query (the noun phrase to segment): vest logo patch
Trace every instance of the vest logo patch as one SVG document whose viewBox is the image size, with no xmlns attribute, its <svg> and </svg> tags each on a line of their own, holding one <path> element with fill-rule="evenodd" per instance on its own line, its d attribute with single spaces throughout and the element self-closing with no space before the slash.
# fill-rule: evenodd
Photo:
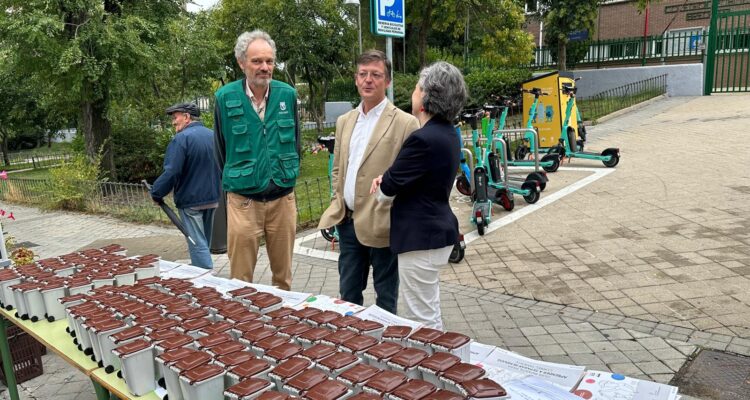
<svg viewBox="0 0 750 400">
<path fill-rule="evenodd" d="M 279 107 L 281 111 L 286 111 L 286 103 L 283 101 L 282 100 L 279 104 Z"/>
</svg>

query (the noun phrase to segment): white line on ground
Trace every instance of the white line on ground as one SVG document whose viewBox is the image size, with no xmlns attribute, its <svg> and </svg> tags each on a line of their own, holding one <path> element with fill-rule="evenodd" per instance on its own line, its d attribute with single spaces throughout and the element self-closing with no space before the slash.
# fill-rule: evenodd
<svg viewBox="0 0 750 400">
<path fill-rule="evenodd" d="M 491 223 L 485 230 L 485 234 L 492 232 L 548 205 L 608 175 L 617 169 L 613 169 L 568 167 L 561 167 L 559 171 L 581 171 L 592 172 L 592 174 L 547 196 L 543 196 L 537 203 L 525 205 L 524 207 L 505 216 Z M 302 243 L 322 237 L 319 230 L 313 233 L 295 240 L 294 249 L 294 253 L 311 257 L 333 261 L 338 261 L 338 253 L 332 251 L 320 250 L 302 246 Z M 465 241 L 467 244 L 479 238 L 477 231 L 475 230 L 465 234 Z"/>
</svg>

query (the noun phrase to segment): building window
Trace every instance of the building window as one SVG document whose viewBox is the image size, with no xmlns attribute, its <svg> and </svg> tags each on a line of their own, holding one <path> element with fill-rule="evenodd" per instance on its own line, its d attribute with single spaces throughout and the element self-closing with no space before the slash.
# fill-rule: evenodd
<svg viewBox="0 0 750 400">
<path fill-rule="evenodd" d="M 539 10 L 539 4 L 537 0 L 525 0 L 525 13 L 528 14 L 534 14 L 538 12 Z"/>
</svg>

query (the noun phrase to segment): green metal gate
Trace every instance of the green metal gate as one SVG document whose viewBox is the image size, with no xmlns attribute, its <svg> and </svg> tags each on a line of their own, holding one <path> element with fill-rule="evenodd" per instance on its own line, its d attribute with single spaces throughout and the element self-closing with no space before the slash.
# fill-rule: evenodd
<svg viewBox="0 0 750 400">
<path fill-rule="evenodd" d="M 716 7 L 718 1 L 714 0 L 713 5 L 706 64 L 706 73 L 704 85 L 704 94 L 708 95 L 712 93 L 729 92 L 750 92 L 750 10 L 736 11 L 725 11 L 717 12 Z"/>
</svg>

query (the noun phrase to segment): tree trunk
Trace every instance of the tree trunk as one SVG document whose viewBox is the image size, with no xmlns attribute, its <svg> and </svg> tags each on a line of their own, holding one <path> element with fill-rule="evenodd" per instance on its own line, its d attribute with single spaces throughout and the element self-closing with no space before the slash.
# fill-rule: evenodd
<svg viewBox="0 0 750 400">
<path fill-rule="evenodd" d="M 421 68 L 425 67 L 426 65 L 427 39 L 430 27 L 431 27 L 431 20 L 433 4 L 433 0 L 429 0 L 425 2 L 423 11 L 424 15 L 419 26 L 418 45 L 419 63 Z"/>
<path fill-rule="evenodd" d="M 564 40 L 559 40 L 558 43 L 558 52 L 557 56 L 558 60 L 558 70 L 561 71 L 566 71 L 566 62 L 567 64 L 566 55 L 566 41 Z"/>
<path fill-rule="evenodd" d="M 8 142 L 8 133 L 4 131 L 1 131 L 2 137 L 1 145 L 4 165 L 9 167 L 10 165 L 9 155 Z"/>
<path fill-rule="evenodd" d="M 96 160 L 101 154 L 101 169 L 112 179 L 116 179 L 114 160 L 112 152 L 111 133 L 111 124 L 106 118 L 107 94 L 105 89 L 104 98 L 91 101 L 82 101 L 81 106 L 81 118 L 80 122 L 85 144 L 86 154 L 91 161 Z M 87 98 L 86 94 L 93 92 L 92 83 L 84 82 L 84 94 L 83 98 Z"/>
</svg>

